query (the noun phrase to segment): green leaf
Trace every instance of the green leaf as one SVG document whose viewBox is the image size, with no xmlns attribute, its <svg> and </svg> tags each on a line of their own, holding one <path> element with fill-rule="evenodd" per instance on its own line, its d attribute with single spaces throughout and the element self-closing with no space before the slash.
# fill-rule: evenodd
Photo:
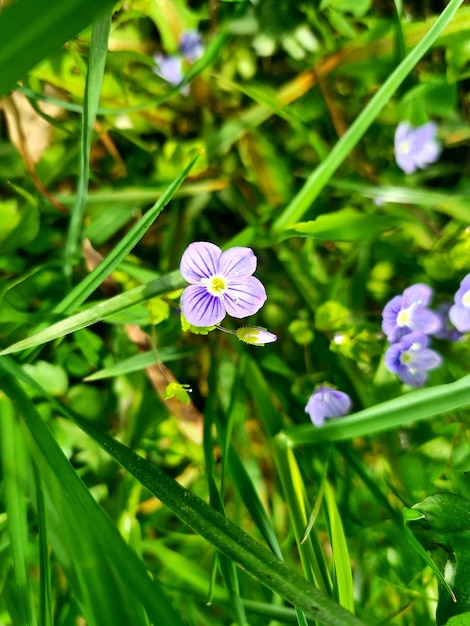
<svg viewBox="0 0 470 626">
<path fill-rule="evenodd" d="M 34 0 L 18 0 L 5 7 L 0 13 L 0 40 L 2 44 L 0 48 L 0 95 L 6 94 L 14 85 L 16 81 L 20 79 L 37 63 L 73 37 L 91 23 L 94 18 L 107 8 L 111 7 L 115 4 L 115 0 L 68 0 L 64 2 L 48 3 L 41 3 Z"/>
<path fill-rule="evenodd" d="M 73 260 L 78 244 L 81 232 L 83 215 L 86 203 L 88 188 L 90 168 L 89 161 L 92 137 L 99 101 L 102 81 L 104 74 L 112 15 L 112 8 L 111 6 L 93 22 L 89 59 L 89 64 L 86 81 L 81 132 L 80 157 L 80 169 L 77 187 L 77 196 L 70 217 L 69 228 L 65 248 L 65 274 L 71 274 Z"/>
<path fill-rule="evenodd" d="M 396 226 L 396 221 L 393 217 L 385 216 L 363 214 L 353 209 L 346 208 L 333 213 L 320 216 L 314 220 L 305 222 L 300 222 L 289 228 L 284 231 L 282 236 L 288 238 L 296 236 L 305 237 L 310 237 L 315 239 L 331 241 L 349 241 L 362 240 L 375 237 L 379 234 Z"/>
</svg>

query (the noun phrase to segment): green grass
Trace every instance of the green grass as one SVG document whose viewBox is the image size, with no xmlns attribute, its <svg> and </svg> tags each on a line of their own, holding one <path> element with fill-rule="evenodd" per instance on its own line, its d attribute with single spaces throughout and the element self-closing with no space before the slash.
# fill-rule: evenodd
<svg viewBox="0 0 470 626">
<path fill-rule="evenodd" d="M 461 0 L 444 3 L 408 2 L 220 2 L 216 9 L 208 2 L 67 2 L 41 7 L 30 0 L 17 0 L 0 11 L 0 89 L 5 101 L 0 148 L 0 459 L 0 624 L 7 626 L 127 625 L 244 626 L 389 624 L 395 626 L 466 623 L 467 576 L 444 582 L 445 559 L 453 554 L 464 573 L 469 559 L 465 528 L 456 530 L 452 501 L 466 512 L 470 498 L 468 335 L 455 340 L 431 339 L 443 359 L 420 390 L 404 386 L 386 367 L 381 312 L 388 301 L 416 282 L 433 288 L 433 307 L 449 302 L 470 269 L 468 85 L 470 13 Z M 180 296 L 186 284 L 178 268 L 183 252 L 192 241 L 212 242 L 222 249 L 249 245 L 257 257 L 256 275 L 266 288 L 268 302 L 250 319 L 224 318 L 220 329 L 190 327 L 180 315 Z M 443 153 L 436 162 L 407 176 L 397 167 L 394 151 L 394 129 L 406 119 L 416 126 L 434 120 Z M 181 33 L 199 29 L 206 48 L 200 60 L 183 62 L 183 81 L 177 87 L 156 75 L 153 53 L 176 54 Z M 351 413 L 315 427 L 304 410 L 310 394 L 324 382 L 351 396 Z M 262 347 L 245 344 L 234 335 L 239 326 L 258 326 L 278 335 L 277 341 Z"/>
</svg>

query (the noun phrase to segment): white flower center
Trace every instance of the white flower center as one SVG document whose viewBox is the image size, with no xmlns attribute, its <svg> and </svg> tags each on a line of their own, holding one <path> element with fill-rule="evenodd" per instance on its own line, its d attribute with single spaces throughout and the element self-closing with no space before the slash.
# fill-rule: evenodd
<svg viewBox="0 0 470 626">
<path fill-rule="evenodd" d="M 200 283 L 206 286 L 207 290 L 211 295 L 221 297 L 224 293 L 227 288 L 227 282 L 224 277 L 219 275 L 216 275 L 209 278 L 205 278 L 201 279 Z"/>
<path fill-rule="evenodd" d="M 397 326 L 399 327 L 403 327 L 408 325 L 411 317 L 411 310 L 409 309 L 401 309 L 397 316 Z"/>
<path fill-rule="evenodd" d="M 470 308 L 470 290 L 469 290 L 463 295 L 462 299 L 462 303 L 465 308 Z"/>
</svg>

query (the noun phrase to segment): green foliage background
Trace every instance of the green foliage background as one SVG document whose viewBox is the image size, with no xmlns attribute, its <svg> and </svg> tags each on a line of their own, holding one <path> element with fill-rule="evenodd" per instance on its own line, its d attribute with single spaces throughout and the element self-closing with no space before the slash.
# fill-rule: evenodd
<svg viewBox="0 0 470 626">
<path fill-rule="evenodd" d="M 386 302 L 411 284 L 424 281 L 435 289 L 435 303 L 451 301 L 461 279 L 470 271 L 468 153 L 470 8 L 463 3 L 324 0 L 318 3 L 157 0 L 131 0 L 125 3 L 69 0 L 44 6 L 32 0 L 17 0 L 0 11 L 0 91 L 3 95 L 0 144 L 0 455 L 0 625 L 93 625 L 330 624 L 434 624 L 439 594 L 438 624 L 466 624 L 466 576 L 459 579 L 457 605 L 442 601 L 450 594 L 438 577 L 449 554 L 468 572 L 467 519 L 463 513 L 464 535 L 436 528 L 425 516 L 403 520 L 401 513 L 436 492 L 450 492 L 470 501 L 468 425 L 470 345 L 467 336 L 457 342 L 433 341 L 445 361 L 421 391 L 406 388 L 384 368 L 381 312 Z M 237 245 L 253 247 L 269 301 L 251 322 L 277 334 L 278 341 L 263 348 L 243 344 L 231 333 L 182 327 L 177 301 L 185 284 L 178 270 L 181 254 L 192 241 L 212 241 L 224 249 Z M 418 124 L 437 121 L 443 157 L 426 170 L 406 177 L 395 164 L 392 137 L 400 120 Z M 199 29 L 207 48 L 201 60 L 183 65 L 189 96 L 156 76 L 154 53 L 176 54 L 181 32 Z M 314 428 L 303 410 L 310 394 L 324 381 L 351 395 L 354 414 Z M 453 500 L 438 500 L 446 520 Z M 233 331 L 237 322 L 226 318 L 222 324 Z"/>
</svg>

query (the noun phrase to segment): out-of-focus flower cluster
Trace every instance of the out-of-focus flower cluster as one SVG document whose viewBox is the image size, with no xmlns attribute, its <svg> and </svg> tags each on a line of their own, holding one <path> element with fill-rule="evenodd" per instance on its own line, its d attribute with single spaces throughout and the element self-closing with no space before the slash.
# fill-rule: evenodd
<svg viewBox="0 0 470 626">
<path fill-rule="evenodd" d="M 189 31 L 182 33 L 179 42 L 178 53 L 173 55 L 165 55 L 159 51 L 153 57 L 156 64 L 154 72 L 164 80 L 173 86 L 177 86 L 182 82 L 184 77 L 183 68 L 183 60 L 191 63 L 199 59 L 204 53 L 205 48 L 200 34 L 196 31 Z M 189 86 L 187 85 L 181 88 L 181 92 L 184 96 L 189 94 Z"/>
<path fill-rule="evenodd" d="M 343 416 L 347 414 L 351 408 L 352 402 L 349 396 L 344 392 L 337 390 L 325 385 L 319 385 L 309 399 L 305 408 L 305 411 L 309 416 L 312 422 L 316 426 L 322 426 L 326 418 L 334 418 Z"/>
<path fill-rule="evenodd" d="M 428 378 L 428 371 L 437 368 L 442 362 L 442 357 L 429 346 L 431 336 L 444 340 L 457 341 L 466 332 L 470 330 L 470 273 L 463 279 L 454 299 L 454 304 L 447 302 L 441 303 L 434 312 L 429 308 L 434 293 L 428 285 L 420 283 L 411 286 L 388 302 L 383 311 L 382 329 L 391 345 L 387 350 L 384 358 L 387 369 L 398 376 L 403 383 L 413 386 L 422 386 Z"/>
</svg>

